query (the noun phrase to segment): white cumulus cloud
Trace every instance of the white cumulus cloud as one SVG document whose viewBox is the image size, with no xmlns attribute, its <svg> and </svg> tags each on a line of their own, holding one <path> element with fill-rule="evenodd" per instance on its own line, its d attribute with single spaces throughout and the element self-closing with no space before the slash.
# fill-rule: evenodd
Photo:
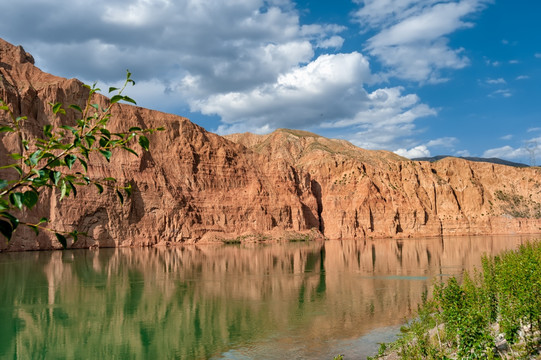
<svg viewBox="0 0 541 360">
<path fill-rule="evenodd" d="M 429 157 L 431 156 L 430 152 L 425 145 L 420 145 L 410 149 L 404 149 L 402 148 L 395 151 L 394 152 L 399 155 L 410 159 L 415 158 Z"/>
<path fill-rule="evenodd" d="M 514 148 L 508 145 L 505 146 L 486 150 L 481 157 L 490 158 L 496 158 L 513 159 L 511 160 L 522 158 L 529 156 L 529 155 L 525 148 Z"/>
<path fill-rule="evenodd" d="M 368 61 L 360 53 L 354 52 L 347 54 L 332 54 L 322 55 L 306 65 L 297 67 L 288 72 L 282 74 L 272 83 L 264 84 L 246 92 L 228 92 L 216 94 L 202 100 L 192 102 L 192 110 L 211 115 L 215 114 L 220 116 L 225 124 L 219 128 L 219 133 L 228 133 L 242 128 L 246 131 L 263 127 L 300 127 L 314 125 L 326 119 L 339 119 L 353 117 L 357 108 L 365 104 L 367 100 L 366 94 L 362 87 L 363 82 L 371 76 Z"/>
<path fill-rule="evenodd" d="M 127 92 L 145 107 L 183 114 L 188 109 L 210 117 L 217 132 L 226 133 L 243 131 L 268 132 L 280 127 L 301 128 L 334 132 L 362 147 L 373 149 L 412 149 L 419 146 L 443 146 L 429 143 L 421 145 L 415 138 L 421 133 L 416 124 L 418 119 L 436 116 L 438 112 L 412 91 L 386 82 L 391 76 L 422 82 L 440 82 L 446 80 L 441 70 L 462 68 L 469 63 L 462 49 L 450 47 L 447 36 L 456 31 L 474 26 L 467 17 L 481 10 L 486 0 L 356 0 L 360 8 L 354 17 L 374 33 L 359 51 L 344 52 L 346 27 L 340 24 L 322 23 L 303 23 L 295 2 L 288 0 L 98 0 L 92 2 L 61 0 L 21 0 L 3 10 L 0 32 L 6 40 L 21 44 L 35 56 L 38 66 L 51 73 L 112 86 L 122 79 L 128 67 L 138 85 Z M 370 62 L 379 60 L 383 63 L 384 73 L 372 73 Z"/>
<path fill-rule="evenodd" d="M 487 84 L 491 85 L 506 84 L 506 81 L 502 78 L 499 78 L 495 79 L 487 79 L 486 82 Z"/>
<path fill-rule="evenodd" d="M 469 64 L 468 58 L 462 54 L 463 48 L 450 48 L 447 36 L 458 30 L 474 27 L 473 23 L 466 20 L 467 16 L 482 10 L 488 1 L 482 0 L 440 1 L 430 0 L 357 0 L 361 6 L 354 16 L 362 26 L 369 26 L 379 32 L 369 39 L 367 49 L 371 55 L 375 56 L 388 68 L 389 76 L 421 82 L 437 83 L 448 80 L 440 73 L 445 69 L 461 69 Z"/>
</svg>

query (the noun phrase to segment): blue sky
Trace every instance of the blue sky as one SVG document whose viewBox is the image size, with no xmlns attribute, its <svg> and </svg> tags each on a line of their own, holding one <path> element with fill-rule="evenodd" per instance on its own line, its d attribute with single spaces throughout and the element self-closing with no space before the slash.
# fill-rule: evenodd
<svg viewBox="0 0 541 360">
<path fill-rule="evenodd" d="M 98 81 L 103 88 L 118 83 L 129 68 L 138 84 L 129 91 L 139 105 L 188 117 L 208 130 L 222 134 L 249 131 L 264 134 L 281 127 L 303 129 L 329 137 L 346 139 L 363 148 L 389 150 L 410 157 L 446 154 L 468 156 L 497 157 L 530 163 L 529 148 L 536 153 L 537 164 L 541 163 L 541 26 L 538 17 L 541 12 L 541 3 L 536 1 L 470 0 L 341 0 L 334 1 L 246 0 L 100 0 L 89 2 L 65 0 L 20 0 L 3 8 L 0 36 L 34 54 L 37 66 L 48 72 L 69 78 L 76 77 L 88 83 Z"/>
</svg>

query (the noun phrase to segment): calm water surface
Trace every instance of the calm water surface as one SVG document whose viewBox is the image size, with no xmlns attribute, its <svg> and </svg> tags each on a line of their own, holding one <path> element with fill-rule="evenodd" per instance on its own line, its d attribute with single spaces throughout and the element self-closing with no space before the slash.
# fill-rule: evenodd
<svg viewBox="0 0 541 360">
<path fill-rule="evenodd" d="M 430 291 L 433 281 L 479 266 L 482 253 L 494 254 L 516 246 L 533 237 L 463 237 L 455 238 L 406 240 L 330 241 L 323 243 L 301 243 L 257 245 L 199 246 L 175 248 L 111 249 L 46 252 L 0 253 L 0 358 L 37 359 L 83 359 L 87 358 L 122 359 L 329 359 L 341 352 L 348 359 L 362 359 L 377 352 L 378 342 L 392 340 L 400 325 L 416 308 L 424 291 Z"/>
</svg>

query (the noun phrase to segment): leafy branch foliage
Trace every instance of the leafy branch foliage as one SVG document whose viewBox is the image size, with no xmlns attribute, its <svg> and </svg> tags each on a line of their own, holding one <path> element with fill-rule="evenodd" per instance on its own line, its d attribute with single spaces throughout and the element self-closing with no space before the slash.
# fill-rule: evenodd
<svg viewBox="0 0 541 360">
<path fill-rule="evenodd" d="M 528 358 L 541 352 L 541 241 L 521 245 L 517 251 L 509 251 L 495 257 L 483 257 L 482 262 L 482 272 L 476 272 L 473 278 L 465 271 L 461 285 L 454 276 L 446 282 L 435 286 L 432 300 L 427 300 L 425 296 L 418 312 L 418 317 L 402 328 L 402 334 L 397 342 L 382 347 L 393 349 L 403 359 L 482 359 L 505 358 Z M 496 346 L 495 340 L 498 328 L 507 344 L 508 353 L 502 353 Z M 384 355 L 382 350 L 378 356 Z"/>
<path fill-rule="evenodd" d="M 115 149 L 126 151 L 136 156 L 139 154 L 131 147 L 136 140 L 144 151 L 148 151 L 150 143 L 146 135 L 163 129 L 142 129 L 138 127 L 132 127 L 122 132 L 112 132 L 107 129 L 111 116 L 111 109 L 120 101 L 136 104 L 134 100 L 123 94 L 127 85 L 136 83 L 131 79 L 131 73 L 127 71 L 126 79 L 122 88 L 109 87 L 110 100 L 108 106 L 104 107 L 92 102 L 96 92 L 102 90 L 94 86 L 83 85 L 90 90 L 83 109 L 75 104 L 69 105 L 66 110 L 61 103 L 49 103 L 55 117 L 66 115 L 66 111 L 74 111 L 77 115 L 75 124 L 56 126 L 49 124 L 43 126 L 43 137 L 26 137 L 20 126 L 27 120 L 27 116 L 16 117 L 8 104 L 0 99 L 0 110 L 7 112 L 7 123 L 0 123 L 0 133 L 17 133 L 21 147 L 21 151 L 9 154 L 13 162 L 0 167 L 0 232 L 9 242 L 20 225 L 27 226 L 37 234 L 42 230 L 53 232 L 63 247 L 67 248 L 67 238 L 71 237 L 75 243 L 81 234 L 76 230 L 69 232 L 58 231 L 49 227 L 47 217 L 32 223 L 23 221 L 25 211 L 34 208 L 38 203 L 40 196 L 45 189 L 58 189 L 60 201 L 69 196 L 77 196 L 77 186 L 94 185 L 100 194 L 104 192 L 104 188 L 109 188 L 115 191 L 122 204 L 125 196 L 130 196 L 132 190 L 130 184 L 119 184 L 115 178 L 91 179 L 87 174 L 91 154 L 95 153 L 104 157 L 109 163 Z"/>
</svg>

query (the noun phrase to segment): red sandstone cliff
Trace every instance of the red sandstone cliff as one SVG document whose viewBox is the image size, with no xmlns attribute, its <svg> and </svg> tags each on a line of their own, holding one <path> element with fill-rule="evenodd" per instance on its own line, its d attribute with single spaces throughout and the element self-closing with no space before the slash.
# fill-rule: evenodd
<svg viewBox="0 0 541 360">
<path fill-rule="evenodd" d="M 455 158 L 447 158 L 434 163 L 409 161 L 390 152 L 362 150 L 345 141 L 328 139 L 307 132 L 280 129 L 269 135 L 237 134 L 226 136 L 230 140 L 243 144 L 256 152 L 268 154 L 273 158 L 282 158 L 303 173 L 310 173 L 313 191 L 317 198 L 320 229 L 328 238 L 403 237 L 417 236 L 534 233 L 541 233 L 541 168 L 517 168 L 487 163 L 472 162 Z"/>
<path fill-rule="evenodd" d="M 263 136 L 248 134 L 233 135 L 225 138 L 211 133 L 181 117 L 128 105 L 120 105 L 114 109 L 111 130 L 133 127 L 150 128 L 164 126 L 167 130 L 150 136 L 152 150 L 138 158 L 127 153 L 115 153 L 110 164 L 102 158 L 91 159 L 90 178 L 113 176 L 120 181 L 130 181 L 135 192 L 124 205 L 119 204 L 113 193 L 99 195 L 94 188 L 80 188 L 76 198 L 71 197 L 59 203 L 56 196 L 43 193 L 37 210 L 27 215 L 31 218 L 49 217 L 58 230 L 87 232 L 89 236 L 76 242 L 75 247 L 148 245 L 166 242 L 192 242 L 260 236 L 282 236 L 289 233 L 321 231 L 327 238 L 342 238 L 458 234 L 531 233 L 541 231 L 541 175 L 539 169 L 520 169 L 448 158 L 433 164 L 410 161 L 388 152 L 362 150 L 344 141 L 326 139 L 306 132 L 282 130 Z M 73 121 L 75 113 L 68 113 L 64 119 L 54 119 L 48 102 L 82 105 L 88 93 L 79 81 L 60 78 L 44 73 L 34 66 L 32 57 L 23 50 L 0 39 L 0 97 L 11 105 L 16 116 L 27 115 L 23 131 L 28 136 L 40 135 L 45 124 Z M 61 247 L 56 240 L 44 233 L 37 237 L 20 227 L 11 243 L 0 242 L 0 250 L 45 249 Z M 20 144 L 16 135 L 1 133 L 0 138 L 0 164 L 6 164 L 8 154 L 19 150 Z M 98 95 L 96 101 L 105 105 L 107 98 Z"/>
<path fill-rule="evenodd" d="M 229 239 L 245 235 L 296 232 L 317 228 L 317 202 L 311 192 L 310 178 L 282 160 L 273 160 L 211 133 L 181 117 L 128 105 L 121 105 L 114 108 L 110 126 L 112 131 L 137 126 L 144 128 L 166 127 L 166 131 L 150 135 L 151 151 L 138 158 L 126 152 L 114 153 L 110 164 L 100 157 L 91 158 L 88 175 L 92 178 L 114 177 L 121 182 L 130 181 L 135 191 L 124 205 L 119 204 L 113 193 L 99 195 L 95 188 L 80 188 L 76 198 L 70 197 L 59 203 L 56 196 L 42 196 L 37 211 L 29 216 L 38 219 L 42 216 L 48 217 L 57 229 L 70 231 L 75 228 L 90 235 L 76 243 L 75 247 L 145 245 L 163 242 L 182 242 L 209 241 L 219 238 Z M 41 135 L 44 124 L 56 122 L 50 110 L 49 102 L 61 102 L 66 105 L 74 103 L 82 106 L 88 92 L 77 79 L 68 80 L 44 73 L 34 66 L 32 57 L 22 49 L 0 40 L 0 97 L 11 105 L 16 116 L 25 115 L 29 118 L 24 123 L 24 134 Z M 9 245 L 0 240 L 0 248 L 13 250 L 58 248 L 60 243 L 43 233 L 36 237 L 21 226 Z M 7 154 L 21 150 L 17 135 L 2 133 L 0 137 L 0 164 L 7 164 Z M 64 122 L 72 121 L 74 114 L 69 112 Z M 103 103 L 107 100 L 99 95 L 95 101 Z"/>
</svg>

